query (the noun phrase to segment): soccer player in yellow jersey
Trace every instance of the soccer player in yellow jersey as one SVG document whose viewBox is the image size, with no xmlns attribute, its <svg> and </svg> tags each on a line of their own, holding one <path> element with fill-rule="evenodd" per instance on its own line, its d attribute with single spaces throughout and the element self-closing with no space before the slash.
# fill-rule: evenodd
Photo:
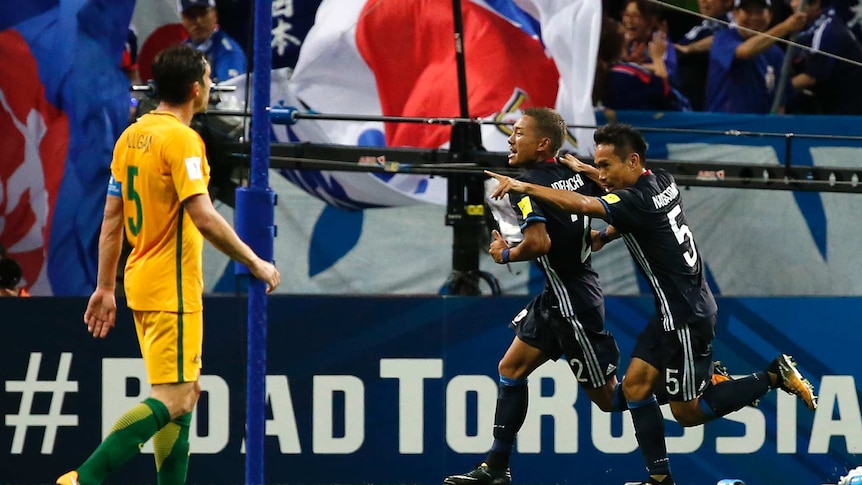
<svg viewBox="0 0 862 485">
<path fill-rule="evenodd" d="M 150 396 L 121 417 L 101 444 L 82 465 L 57 479 L 59 485 L 86 485 L 102 483 L 110 473 L 135 455 L 152 436 L 159 484 L 184 484 L 188 466 L 189 448 L 188 439 L 191 414 L 200 393 L 198 381 L 202 360 L 202 263 L 203 237 L 230 257 L 247 266 L 253 275 L 266 283 L 270 292 L 279 284 L 280 276 L 274 265 L 258 257 L 214 208 L 206 188 L 210 172 L 202 139 L 189 125 L 194 114 L 206 109 L 210 88 L 210 68 L 202 53 L 187 45 L 169 47 L 158 56 L 152 67 L 160 105 L 127 128 L 115 146 L 99 244 L 98 282 L 83 317 L 89 332 L 96 338 L 105 337 L 116 322 L 115 277 L 124 233 L 133 248 L 125 267 L 125 283 L 128 306 L 132 309 L 139 343 L 151 388 Z"/>
</svg>

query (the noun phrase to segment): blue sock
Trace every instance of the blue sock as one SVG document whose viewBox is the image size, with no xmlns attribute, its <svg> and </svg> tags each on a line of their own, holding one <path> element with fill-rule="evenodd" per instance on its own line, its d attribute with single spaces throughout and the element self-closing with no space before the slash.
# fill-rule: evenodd
<svg viewBox="0 0 862 485">
<path fill-rule="evenodd" d="M 738 410 L 755 401 L 767 393 L 770 389 L 770 381 L 764 370 L 742 378 L 725 381 L 715 385 L 709 385 L 704 391 L 700 400 L 700 406 L 709 421 Z M 712 412 L 707 413 L 706 409 Z"/>
<path fill-rule="evenodd" d="M 527 379 L 512 379 L 501 376 L 495 415 L 493 435 L 495 439 L 485 463 L 492 469 L 502 470 L 508 468 L 511 454 L 517 434 L 523 424 L 528 409 L 528 396 Z"/>
<path fill-rule="evenodd" d="M 635 428 L 636 438 L 645 461 L 649 475 L 670 475 L 669 461 L 666 449 L 664 419 L 655 396 L 651 397 L 645 400 L 628 402 L 629 408 Z"/>
</svg>

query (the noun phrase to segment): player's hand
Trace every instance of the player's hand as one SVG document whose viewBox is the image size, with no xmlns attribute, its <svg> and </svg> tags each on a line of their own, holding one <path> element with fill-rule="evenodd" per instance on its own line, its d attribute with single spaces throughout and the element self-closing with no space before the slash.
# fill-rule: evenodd
<svg viewBox="0 0 862 485">
<path fill-rule="evenodd" d="M 502 175 L 486 170 L 483 172 L 489 176 L 495 178 L 499 183 L 492 193 L 490 197 L 494 199 L 500 199 L 510 191 L 519 192 L 524 192 L 524 185 L 522 182 L 507 176 Z"/>
<path fill-rule="evenodd" d="M 84 321 L 87 326 L 88 332 L 92 334 L 94 338 L 104 338 L 115 324 L 116 312 L 116 299 L 113 290 L 99 289 L 98 287 L 91 296 L 84 314 Z"/>
<path fill-rule="evenodd" d="M 581 161 L 570 153 L 566 153 L 564 156 L 557 158 L 561 163 L 569 168 L 574 172 L 579 173 L 593 167 Z"/>
<path fill-rule="evenodd" d="M 268 285 L 266 290 L 267 294 L 271 293 L 280 283 L 280 274 L 275 265 L 269 262 L 259 259 L 258 262 L 251 271 L 254 276 Z"/>
<path fill-rule="evenodd" d="M 502 251 L 509 247 L 509 245 L 497 230 L 492 230 L 492 236 L 493 238 L 490 244 L 489 249 L 489 253 L 492 257 L 495 262 L 499 264 L 505 264 L 502 258 Z"/>
</svg>

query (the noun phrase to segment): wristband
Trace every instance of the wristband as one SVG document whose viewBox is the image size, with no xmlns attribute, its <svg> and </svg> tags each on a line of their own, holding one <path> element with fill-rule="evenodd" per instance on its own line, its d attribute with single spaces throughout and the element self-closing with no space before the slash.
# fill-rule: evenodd
<svg viewBox="0 0 862 485">
<path fill-rule="evenodd" d="M 502 263 L 509 263 L 510 261 L 510 248 L 506 247 L 502 252 L 501 259 L 502 259 Z"/>
</svg>

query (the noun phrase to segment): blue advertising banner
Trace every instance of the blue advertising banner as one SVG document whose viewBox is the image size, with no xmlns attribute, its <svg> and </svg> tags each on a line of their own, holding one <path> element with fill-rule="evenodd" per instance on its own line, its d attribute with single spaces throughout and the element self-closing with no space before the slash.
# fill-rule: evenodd
<svg viewBox="0 0 862 485">
<path fill-rule="evenodd" d="M 265 477 L 270 484 L 340 483 L 437 484 L 448 474 L 467 471 L 482 460 L 491 443 L 498 361 L 513 337 L 506 324 L 529 301 L 528 297 L 277 297 L 269 299 L 268 399 Z M 862 421 L 859 404 L 856 321 L 861 298 L 721 298 L 715 355 L 736 375 L 763 369 L 780 351 L 794 355 L 820 395 L 820 407 L 812 414 L 794 396 L 771 391 L 756 408 L 750 406 L 706 426 L 683 429 L 668 419 L 668 444 L 674 473 L 680 483 L 711 484 L 731 476 L 752 484 L 832 484 L 861 461 Z M 0 343 L 0 415 L 0 483 L 44 484 L 81 463 L 123 412 L 149 392 L 129 311 L 120 310 L 118 325 L 105 341 L 87 336 L 81 316 L 87 301 L 79 298 L 0 299 L 0 319 L 7 333 Z M 579 391 L 568 367 L 561 361 L 543 366 L 530 377 L 530 409 L 512 460 L 514 482 L 542 484 L 617 484 L 643 478 L 645 472 L 628 414 L 603 414 Z M 192 425 L 189 483 L 243 483 L 243 435 L 245 419 L 245 299 L 212 297 L 205 301 L 206 330 L 202 394 Z M 608 328 L 617 336 L 625 367 L 637 333 L 653 310 L 650 298 L 607 297 Z M 136 484 L 156 481 L 150 444 L 110 478 L 110 483 Z"/>
</svg>

